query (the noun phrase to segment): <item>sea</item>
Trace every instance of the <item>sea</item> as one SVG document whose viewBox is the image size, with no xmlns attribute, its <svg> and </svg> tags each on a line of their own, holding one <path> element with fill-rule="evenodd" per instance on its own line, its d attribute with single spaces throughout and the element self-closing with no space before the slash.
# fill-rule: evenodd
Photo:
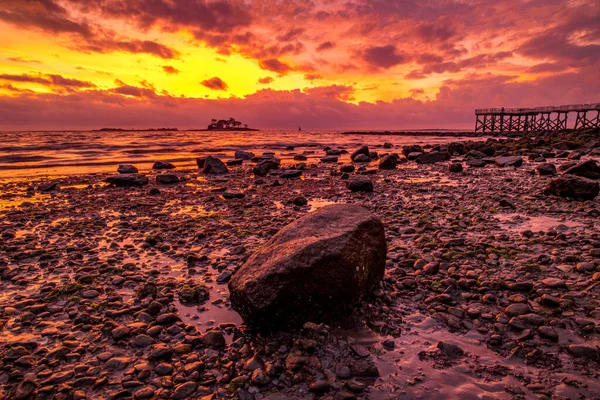
<svg viewBox="0 0 600 400">
<path fill-rule="evenodd" d="M 169 161 L 179 168 L 195 167 L 195 158 L 208 155 L 216 156 L 225 160 L 233 158 L 236 150 L 252 151 L 257 155 L 273 153 L 284 162 L 293 160 L 294 154 L 307 154 L 309 161 L 324 156 L 323 147 L 342 148 L 351 151 L 363 144 L 368 145 L 374 150 L 381 152 L 383 143 L 388 142 L 396 146 L 398 152 L 403 145 L 420 144 L 440 144 L 474 138 L 455 136 L 440 136 L 433 133 L 420 132 L 410 135 L 344 134 L 340 131 L 306 131 L 272 130 L 237 132 L 230 131 L 71 131 L 33 132 L 0 132 L 0 178 L 50 177 L 76 174 L 114 172 L 119 164 L 134 164 L 141 170 L 149 170 L 155 161 Z"/>
</svg>

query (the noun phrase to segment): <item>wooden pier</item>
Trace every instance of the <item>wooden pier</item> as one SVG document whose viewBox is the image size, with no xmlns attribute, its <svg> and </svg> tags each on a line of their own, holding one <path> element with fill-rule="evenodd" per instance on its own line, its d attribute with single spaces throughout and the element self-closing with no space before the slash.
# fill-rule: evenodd
<svg viewBox="0 0 600 400">
<path fill-rule="evenodd" d="M 528 132 L 555 131 L 567 129 L 567 124 L 569 113 L 577 112 L 574 129 L 600 128 L 600 103 L 587 104 L 555 106 L 528 108 L 501 108 L 479 109 L 475 109 L 476 119 L 475 132 L 490 133 L 513 132 Z"/>
</svg>

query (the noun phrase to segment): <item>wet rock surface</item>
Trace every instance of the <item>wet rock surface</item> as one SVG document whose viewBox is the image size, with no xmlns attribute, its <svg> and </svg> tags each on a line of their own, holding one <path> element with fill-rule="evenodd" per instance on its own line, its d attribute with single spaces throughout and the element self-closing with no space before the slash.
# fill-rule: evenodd
<svg viewBox="0 0 600 400">
<path fill-rule="evenodd" d="M 382 278 L 385 269 L 386 247 L 383 225 L 373 214 L 363 207 L 342 204 L 326 206 L 286 226 L 253 254 L 250 258 L 233 276 L 229 284 L 232 305 L 250 326 L 269 329 L 289 327 L 311 321 L 321 322 L 339 318 L 346 311 L 367 295 Z"/>
<path fill-rule="evenodd" d="M 600 243 L 598 199 L 578 201 L 542 193 L 553 178 L 537 174 L 539 154 L 562 156 L 553 160 L 559 178 L 565 176 L 569 152 L 576 150 L 583 163 L 598 149 L 597 133 L 569 135 L 537 135 L 531 138 L 465 142 L 448 152 L 465 167 L 461 173 L 450 173 L 448 163 L 424 164 L 408 161 L 391 170 L 369 172 L 375 192 L 351 192 L 339 171 L 358 146 L 346 146 L 337 163 L 320 163 L 324 151 L 306 148 L 306 168 L 298 179 L 280 179 L 275 168 L 262 177 L 252 173 L 257 163 L 249 160 L 226 175 L 204 175 L 196 168 L 175 170 L 186 181 L 175 185 L 156 185 L 157 172 L 141 171 L 149 180 L 143 186 L 118 187 L 104 181 L 113 174 L 94 174 L 41 178 L 0 180 L 0 398 L 180 398 L 305 399 L 486 398 L 511 399 L 546 398 L 593 398 L 599 396 Z M 310 322 L 287 331 L 258 334 L 247 328 L 231 305 L 227 282 L 252 254 L 288 224 L 331 203 L 352 204 L 366 208 L 383 222 L 388 249 L 384 277 L 346 320 L 327 325 Z M 507 154 L 523 157 L 521 167 L 498 167 L 490 157 Z M 350 180 L 363 176 L 365 164 L 356 164 L 356 170 L 345 172 Z M 61 188 L 44 193 L 36 189 L 49 181 Z M 403 150 L 404 155 L 432 150 L 424 145 Z M 243 192 L 244 198 L 225 199 L 224 192 Z M 296 162 L 282 159 L 282 169 Z M 383 159 L 387 149 L 374 148 Z M 471 165 L 472 160 L 482 161 L 483 167 Z"/>
</svg>

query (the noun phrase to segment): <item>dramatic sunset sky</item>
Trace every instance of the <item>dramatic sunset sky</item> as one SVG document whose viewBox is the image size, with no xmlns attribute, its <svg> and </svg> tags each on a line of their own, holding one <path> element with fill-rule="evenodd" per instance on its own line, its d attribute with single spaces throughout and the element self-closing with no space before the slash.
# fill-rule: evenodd
<svg viewBox="0 0 600 400">
<path fill-rule="evenodd" d="M 104 127 L 205 127 L 211 118 L 235 118 L 258 128 L 346 129 L 473 128 L 473 108 L 533 106 L 600 102 L 600 0 L 495 0 L 412 0 L 289 0 L 0 0 L 0 130 L 90 129 Z"/>
</svg>

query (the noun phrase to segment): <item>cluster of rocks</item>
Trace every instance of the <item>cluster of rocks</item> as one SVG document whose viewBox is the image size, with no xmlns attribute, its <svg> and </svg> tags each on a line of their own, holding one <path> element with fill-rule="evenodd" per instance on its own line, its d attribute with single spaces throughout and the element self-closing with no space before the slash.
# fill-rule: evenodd
<svg viewBox="0 0 600 400">
<path fill-rule="evenodd" d="M 600 214 L 593 192 L 598 182 L 598 141 L 590 136 L 550 135 L 509 140 L 499 139 L 397 149 L 390 144 L 358 153 L 371 161 L 352 161 L 352 153 L 339 148 L 324 151 L 339 160 L 291 165 L 271 154 L 235 153 L 242 167 L 225 164 L 227 174 L 213 174 L 223 166 L 205 157 L 201 169 L 164 168 L 141 174 L 126 166 L 116 175 L 90 175 L 0 182 L 3 198 L 19 205 L 0 209 L 0 380 L 5 398 L 120 398 L 365 399 L 392 393 L 417 398 L 456 390 L 455 383 L 439 377 L 446 371 L 485 397 L 505 393 L 518 398 L 595 397 L 600 390 L 597 380 L 600 354 L 596 345 L 600 331 L 600 235 L 596 221 Z M 165 184 L 160 176 L 174 175 L 186 184 Z M 285 331 L 258 333 L 252 329 L 286 326 Z M 375 340 L 365 344 L 357 331 L 370 331 Z M 320 297 L 325 290 L 336 293 L 336 300 Z M 350 185 L 370 185 L 370 189 L 353 191 Z M 354 204 L 343 206 L 316 208 L 329 203 Z M 118 184 L 117 176 L 139 184 Z M 588 193 L 578 184 L 581 179 L 592 188 Z M 285 281 L 275 279 L 283 265 Z M 249 324 L 243 323 L 232 309 L 236 308 Z M 302 280 L 307 291 L 291 284 Z M 439 340 L 419 341 L 431 334 Z M 292 156 L 312 159 L 309 153 Z M 349 286 L 355 290 L 336 292 Z"/>
</svg>

